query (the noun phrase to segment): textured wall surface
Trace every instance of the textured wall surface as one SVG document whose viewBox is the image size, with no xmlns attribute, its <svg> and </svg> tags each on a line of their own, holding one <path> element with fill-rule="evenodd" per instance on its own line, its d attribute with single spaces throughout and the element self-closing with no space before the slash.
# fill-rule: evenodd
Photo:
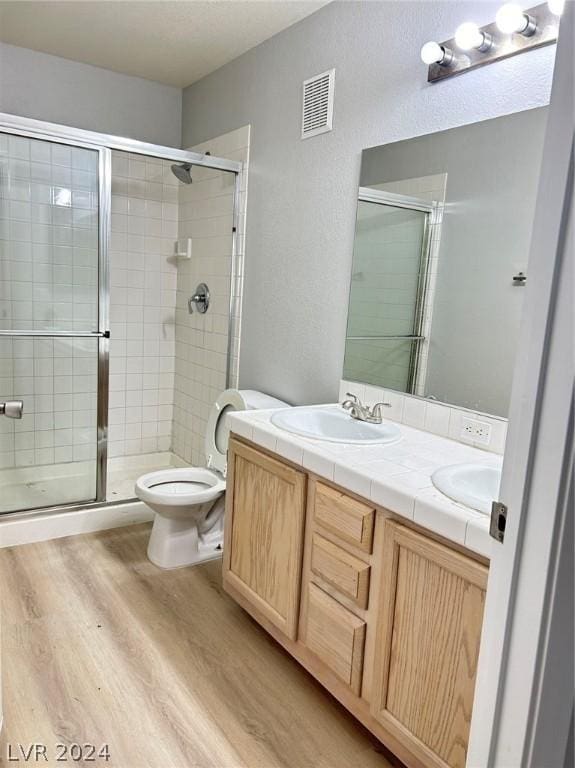
<svg viewBox="0 0 575 768">
<path fill-rule="evenodd" d="M 252 127 L 240 385 L 264 390 L 293 403 L 335 400 L 342 368 L 361 149 L 547 104 L 556 47 L 534 51 L 432 86 L 426 83 L 426 71 L 419 58 L 419 48 L 426 40 L 450 38 L 458 24 L 473 17 L 479 24 L 492 21 L 500 2 L 395 2 L 333 3 L 274 37 L 184 91 L 183 118 L 183 146 L 189 146 L 249 123 Z M 334 131 L 304 141 L 300 141 L 301 81 L 335 66 Z"/>
<path fill-rule="evenodd" d="M 104 69 L 30 50 L 0 43 L 0 111 L 89 130 L 113 134 L 165 145 L 180 147 L 181 131 L 181 89 L 130 76 L 120 74 Z"/>
</svg>

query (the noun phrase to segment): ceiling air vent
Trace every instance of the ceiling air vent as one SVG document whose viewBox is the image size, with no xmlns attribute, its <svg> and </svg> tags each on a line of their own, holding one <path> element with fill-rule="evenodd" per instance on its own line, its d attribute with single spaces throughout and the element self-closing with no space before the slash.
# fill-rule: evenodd
<svg viewBox="0 0 575 768">
<path fill-rule="evenodd" d="M 301 138 L 305 139 L 332 130 L 335 72 L 335 68 L 306 80 L 303 83 L 302 127 Z"/>
</svg>

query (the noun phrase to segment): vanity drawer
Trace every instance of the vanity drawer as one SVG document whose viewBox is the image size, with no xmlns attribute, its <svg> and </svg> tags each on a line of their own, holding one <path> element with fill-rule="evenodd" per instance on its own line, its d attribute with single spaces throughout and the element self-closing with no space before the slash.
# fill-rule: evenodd
<svg viewBox="0 0 575 768">
<path fill-rule="evenodd" d="M 368 600 L 370 566 L 326 539 L 317 533 L 314 533 L 312 541 L 311 564 L 312 573 L 331 585 L 343 595 L 351 599 L 361 608 L 367 608 Z"/>
<path fill-rule="evenodd" d="M 320 482 L 316 482 L 314 512 L 315 521 L 343 540 L 371 554 L 375 512 L 374 508 Z"/>
<path fill-rule="evenodd" d="M 359 696 L 361 688 L 366 623 L 343 607 L 311 582 L 308 589 L 307 617 L 303 642 L 315 655 Z"/>
</svg>

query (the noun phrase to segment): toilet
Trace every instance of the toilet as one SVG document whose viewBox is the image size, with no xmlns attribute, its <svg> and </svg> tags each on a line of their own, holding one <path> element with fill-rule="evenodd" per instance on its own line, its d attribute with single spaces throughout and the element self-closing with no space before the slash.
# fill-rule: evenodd
<svg viewBox="0 0 575 768">
<path fill-rule="evenodd" d="M 274 408 L 285 408 L 287 403 L 258 391 L 227 389 L 217 399 L 212 408 L 207 424 L 205 439 L 206 468 L 200 467 L 170 468 L 148 473 L 140 477 L 135 484 L 135 495 L 156 513 L 148 546 L 148 558 L 160 568 L 169 569 L 192 565 L 219 557 L 223 546 L 223 529 L 224 495 L 226 487 L 227 449 L 230 430 L 227 415 L 233 411 Z"/>
</svg>

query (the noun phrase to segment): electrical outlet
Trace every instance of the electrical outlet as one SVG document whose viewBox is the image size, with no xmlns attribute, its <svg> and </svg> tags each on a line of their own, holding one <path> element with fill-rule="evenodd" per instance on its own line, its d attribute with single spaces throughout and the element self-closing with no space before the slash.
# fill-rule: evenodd
<svg viewBox="0 0 575 768">
<path fill-rule="evenodd" d="M 460 437 L 487 446 L 489 445 L 491 438 L 491 425 L 488 423 L 463 416 Z"/>
</svg>

